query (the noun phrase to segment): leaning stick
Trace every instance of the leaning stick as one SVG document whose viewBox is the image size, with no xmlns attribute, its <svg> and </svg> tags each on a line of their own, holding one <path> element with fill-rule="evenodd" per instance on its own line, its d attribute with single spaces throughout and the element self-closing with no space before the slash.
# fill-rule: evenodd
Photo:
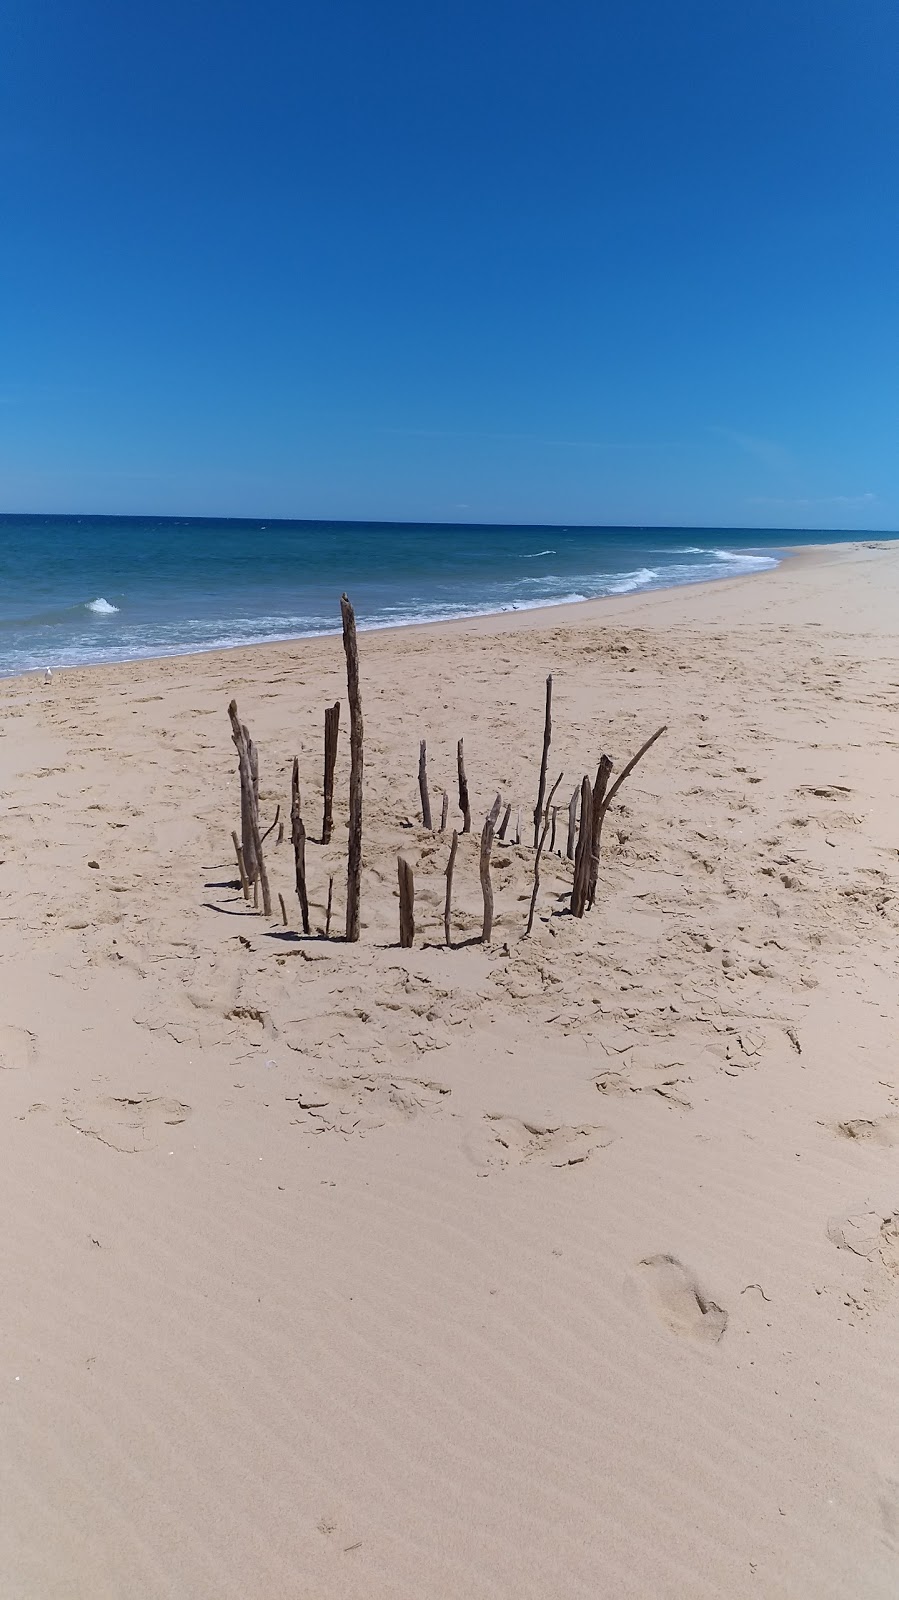
<svg viewBox="0 0 899 1600">
<path fill-rule="evenodd" d="M 490 861 L 496 823 L 501 809 L 501 795 L 497 794 L 494 804 L 485 821 L 481 837 L 479 871 L 484 905 L 482 932 L 482 940 L 486 945 L 491 941 L 494 910 L 494 899 L 490 871 Z"/>
<path fill-rule="evenodd" d="M 553 806 L 551 814 L 552 821 L 550 842 L 549 849 L 551 855 L 555 848 L 556 831 L 558 806 Z"/>
<path fill-rule="evenodd" d="M 543 808 L 546 783 L 548 757 L 551 741 L 552 726 L 551 713 L 553 680 L 551 672 L 546 680 L 545 720 L 544 725 L 543 746 L 538 789 L 537 801 L 534 812 L 534 848 L 537 849 L 543 816 Z"/>
<path fill-rule="evenodd" d="M 411 865 L 401 854 L 398 858 L 400 948 L 412 948 L 414 941 L 415 930 L 414 915 L 414 879 Z"/>
<path fill-rule="evenodd" d="M 287 911 L 283 895 L 279 891 L 278 899 L 279 899 L 282 915 L 282 920 L 284 927 L 288 926 L 288 918 Z"/>
<path fill-rule="evenodd" d="M 507 803 L 498 832 L 497 837 L 500 842 L 504 842 L 507 829 L 511 814 L 511 803 Z"/>
<path fill-rule="evenodd" d="M 642 758 L 667 729 L 667 725 L 663 725 L 649 737 L 626 765 L 606 796 L 603 803 L 603 810 L 607 811 L 624 782 Z"/>
<path fill-rule="evenodd" d="M 453 876 L 459 838 L 458 831 L 454 829 L 448 862 L 445 872 L 446 880 L 446 892 L 444 914 L 444 921 L 445 943 L 448 949 L 451 945 L 451 915 Z"/>
<path fill-rule="evenodd" d="M 255 809 L 253 778 L 250 757 L 250 740 L 246 727 L 240 723 L 236 701 L 232 700 L 227 709 L 232 728 L 232 739 L 238 754 L 241 808 L 241 841 L 247 881 L 252 885 L 256 879 L 255 860 L 253 852 L 251 820 Z M 256 769 L 258 777 L 258 762 Z"/>
<path fill-rule="evenodd" d="M 564 774 L 560 773 L 550 793 L 546 809 L 548 818 L 544 822 L 536 849 L 534 868 L 534 883 L 531 898 L 525 937 L 529 936 L 532 930 L 536 904 L 540 883 L 540 877 L 539 873 L 540 861 L 549 827 L 548 813 L 551 807 L 553 798 L 562 780 Z M 552 809 L 553 829 L 555 824 L 555 808 Z"/>
<path fill-rule="evenodd" d="M 235 831 L 232 830 L 231 837 L 234 846 L 244 898 L 247 902 L 250 897 L 250 887 L 245 868 L 243 853 L 243 849 Z"/>
<path fill-rule="evenodd" d="M 305 858 L 306 830 L 302 819 L 299 783 L 299 766 L 298 757 L 294 757 L 291 785 L 291 840 L 294 847 L 296 892 L 299 900 L 304 934 L 310 934 L 309 908 L 306 883 Z"/>
<path fill-rule="evenodd" d="M 274 830 L 280 820 L 280 803 L 276 808 L 276 813 L 273 822 L 267 830 L 260 836 L 263 844 Z"/>
<path fill-rule="evenodd" d="M 330 844 L 333 828 L 333 797 L 335 768 L 338 744 L 340 705 L 339 699 L 332 707 L 326 707 L 324 715 L 324 786 L 322 836 L 322 845 Z"/>
<path fill-rule="evenodd" d="M 359 679 L 359 663 L 354 610 L 346 594 L 341 597 L 343 637 L 347 666 L 348 697 L 350 713 L 351 772 L 350 777 L 346 924 L 346 942 L 357 942 L 360 935 L 360 913 L 363 805 L 363 721 Z"/>
<path fill-rule="evenodd" d="M 418 777 L 420 794 L 423 828 L 429 831 L 433 831 L 432 818 L 427 776 L 427 765 L 426 740 L 420 740 L 420 751 Z"/>
<path fill-rule="evenodd" d="M 579 918 L 583 917 L 587 898 L 592 858 L 592 788 L 588 777 L 584 776 L 581 787 L 581 822 L 575 859 L 575 868 L 570 900 L 570 908 L 573 915 Z"/>
<path fill-rule="evenodd" d="M 446 831 L 448 818 L 449 800 L 448 792 L 444 788 L 442 802 L 440 830 L 441 833 Z"/>
<path fill-rule="evenodd" d="M 600 760 L 592 793 L 592 821 L 591 862 L 588 885 L 587 900 L 587 909 L 592 909 L 595 900 L 598 876 L 602 825 L 604 817 L 604 800 L 613 764 L 608 755 L 603 755 Z"/>
<path fill-rule="evenodd" d="M 568 812 L 568 833 L 566 855 L 567 859 L 574 860 L 575 854 L 577 819 L 577 807 L 580 790 L 576 788 L 569 803 Z"/>
<path fill-rule="evenodd" d="M 463 740 L 459 739 L 457 747 L 458 789 L 459 793 L 459 807 L 463 817 L 463 824 L 462 833 L 469 833 L 471 829 L 471 816 L 467 778 L 464 763 Z"/>
<path fill-rule="evenodd" d="M 259 766 L 257 749 L 254 742 L 250 736 L 247 728 L 243 725 L 243 733 L 246 740 L 250 778 L 251 809 L 258 831 L 259 821 Z M 255 872 L 250 872 L 251 879 L 255 877 Z"/>
</svg>

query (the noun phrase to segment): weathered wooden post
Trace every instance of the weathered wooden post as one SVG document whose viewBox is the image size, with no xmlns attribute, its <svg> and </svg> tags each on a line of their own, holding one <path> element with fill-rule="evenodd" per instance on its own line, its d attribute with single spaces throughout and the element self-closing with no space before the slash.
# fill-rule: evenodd
<svg viewBox="0 0 899 1600">
<path fill-rule="evenodd" d="M 525 937 L 529 936 L 532 929 L 536 904 L 540 884 L 539 867 L 549 825 L 548 817 L 544 823 L 536 849 L 534 868 L 534 883 L 531 898 Z M 551 808 L 554 795 L 562 780 L 563 773 L 560 773 L 551 791 L 547 805 L 547 814 Z M 555 809 L 553 809 L 553 820 L 555 817 Z"/>
<path fill-rule="evenodd" d="M 485 821 L 481 839 L 479 868 L 484 907 L 482 931 L 482 940 L 485 944 L 490 942 L 492 935 L 494 908 L 494 899 L 490 871 L 490 862 L 495 830 L 501 807 L 501 796 L 497 794 L 494 804 Z"/>
<path fill-rule="evenodd" d="M 574 861 L 575 854 L 577 823 L 577 808 L 580 789 L 576 788 L 569 803 L 568 812 L 568 833 L 566 855 L 567 859 Z"/>
<path fill-rule="evenodd" d="M 414 915 L 414 880 L 412 866 L 401 854 L 398 858 L 399 903 L 400 948 L 412 948 L 414 941 L 415 930 Z"/>
<path fill-rule="evenodd" d="M 231 836 L 235 851 L 243 894 L 245 901 L 249 901 L 250 897 L 250 887 L 245 868 L 242 845 L 238 839 L 236 832 L 232 830 Z"/>
<path fill-rule="evenodd" d="M 581 787 L 581 818 L 575 860 L 574 876 L 571 893 L 570 908 L 573 915 L 579 918 L 583 917 L 586 905 L 592 859 L 592 788 L 588 777 L 584 776 Z"/>
<path fill-rule="evenodd" d="M 448 948 L 451 946 L 451 916 L 453 877 L 459 837 L 457 830 L 454 829 L 448 862 L 445 872 L 446 880 L 446 890 L 444 914 L 444 922 L 445 942 Z"/>
<path fill-rule="evenodd" d="M 543 818 L 543 809 L 547 772 L 548 757 L 551 741 L 552 726 L 551 713 L 553 677 L 549 674 L 546 680 L 545 718 L 542 755 L 538 788 L 537 801 L 534 812 L 534 848 L 537 849 Z"/>
<path fill-rule="evenodd" d="M 363 720 L 359 678 L 359 663 L 354 609 L 345 593 L 341 598 L 344 649 L 346 656 L 350 728 L 351 768 L 350 778 L 346 924 L 346 942 L 357 942 L 360 935 L 360 915 L 363 811 Z"/>
<path fill-rule="evenodd" d="M 433 831 L 431 808 L 427 776 L 427 763 L 426 740 L 420 740 L 420 751 L 418 777 L 419 785 L 423 828 L 429 831 Z"/>
<path fill-rule="evenodd" d="M 459 739 L 457 747 L 457 759 L 459 807 L 463 817 L 463 825 L 462 832 L 467 833 L 471 831 L 471 816 L 467 778 L 464 763 L 463 739 Z"/>
<path fill-rule="evenodd" d="M 330 939 L 330 932 L 332 911 L 333 891 L 333 885 L 334 881 L 333 876 L 329 876 L 328 894 L 326 914 L 325 937 Z"/>
<path fill-rule="evenodd" d="M 307 936 L 310 932 L 310 926 L 305 867 L 305 854 L 306 832 L 301 813 L 301 804 L 299 784 L 299 766 L 298 757 L 294 757 L 291 787 L 291 838 L 294 850 L 296 891 L 300 905 L 303 931 Z"/>
<path fill-rule="evenodd" d="M 258 822 L 258 756 L 247 729 L 239 720 L 236 703 L 233 699 L 228 709 L 232 727 L 232 735 L 238 755 L 241 790 L 242 827 L 247 827 L 247 838 L 242 846 L 246 875 L 249 882 L 261 889 L 264 915 L 269 918 L 272 913 L 270 888 L 264 860 Z M 247 855 L 247 843 L 254 863 L 254 874 L 250 873 Z M 254 893 L 254 906 L 259 899 Z"/>
<path fill-rule="evenodd" d="M 510 801 L 506 806 L 497 836 L 500 842 L 504 842 L 508 825 L 510 820 L 512 807 Z"/>
<path fill-rule="evenodd" d="M 587 898 L 587 909 L 592 909 L 595 899 L 597 886 L 601 832 L 604 814 L 604 800 L 613 764 L 608 755 L 602 755 L 597 771 L 592 793 L 592 823 L 591 862 Z"/>
<path fill-rule="evenodd" d="M 333 828 L 333 801 L 334 779 L 339 734 L 340 700 L 324 710 L 324 768 L 323 801 L 322 845 L 330 844 Z"/>
<path fill-rule="evenodd" d="M 448 791 L 443 789 L 440 829 L 441 833 L 446 831 L 448 818 L 449 800 Z"/>
</svg>

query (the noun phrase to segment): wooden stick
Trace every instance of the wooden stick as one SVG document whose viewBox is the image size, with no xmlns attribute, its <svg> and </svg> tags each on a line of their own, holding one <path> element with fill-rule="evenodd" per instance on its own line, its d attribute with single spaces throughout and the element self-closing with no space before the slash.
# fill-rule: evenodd
<svg viewBox="0 0 899 1600">
<path fill-rule="evenodd" d="M 490 871 L 490 860 L 494 837 L 494 832 L 501 808 L 501 795 L 497 794 L 494 804 L 485 821 L 481 837 L 479 871 L 484 905 L 482 932 L 482 940 L 485 944 L 491 941 L 494 911 L 494 899 Z"/>
<path fill-rule="evenodd" d="M 584 776 L 581 787 L 581 820 L 575 859 L 574 879 L 571 892 L 570 907 L 572 914 L 579 918 L 583 917 L 586 904 L 592 858 L 592 790 L 589 778 Z"/>
<path fill-rule="evenodd" d="M 577 807 L 580 790 L 576 788 L 569 803 L 568 814 L 569 814 L 566 858 L 573 861 L 575 857 L 575 851 L 577 820 Z"/>
<path fill-rule="evenodd" d="M 258 831 L 259 823 L 259 766 L 257 749 L 249 734 L 248 729 L 244 725 L 243 732 L 247 746 L 250 775 L 252 812 Z"/>
<path fill-rule="evenodd" d="M 254 816 L 251 822 L 255 857 L 257 866 L 258 884 L 261 889 L 263 915 L 269 919 L 272 914 L 272 907 L 270 887 L 256 817 Z"/>
<path fill-rule="evenodd" d="M 253 884 L 253 902 L 254 910 L 258 910 L 259 906 L 259 879 L 257 877 Z"/>
<path fill-rule="evenodd" d="M 534 868 L 534 883 L 531 898 L 525 937 L 529 936 L 532 930 L 536 904 L 540 883 L 539 869 L 540 861 L 549 827 L 548 815 L 542 829 L 536 849 Z M 554 796 L 560 784 L 564 774 L 560 773 L 551 791 L 547 805 L 547 815 Z M 553 822 L 555 818 L 555 809 L 553 809 Z"/>
<path fill-rule="evenodd" d="M 521 834 L 520 830 L 521 826 L 521 809 L 519 806 L 516 811 L 516 836 L 514 841 L 516 846 L 520 845 L 521 841 Z"/>
<path fill-rule="evenodd" d="M 429 831 L 433 831 L 432 818 L 427 776 L 426 740 L 420 740 L 419 768 L 418 775 L 422 815 L 422 826 Z"/>
<path fill-rule="evenodd" d="M 301 813 L 301 801 L 299 785 L 299 766 L 298 757 L 294 757 L 291 785 L 291 838 L 294 850 L 296 891 L 300 904 L 303 933 L 307 936 L 310 932 L 309 909 L 306 883 L 305 856 L 306 832 Z"/>
<path fill-rule="evenodd" d="M 400 943 L 400 948 L 412 948 L 414 941 L 415 930 L 414 915 L 414 880 L 412 866 L 401 854 L 398 859 Z"/>
<path fill-rule="evenodd" d="M 448 818 L 449 800 L 448 792 L 444 789 L 443 793 L 441 814 L 440 831 L 441 833 L 446 831 Z"/>
<path fill-rule="evenodd" d="M 325 937 L 330 938 L 330 932 L 332 909 L 333 887 L 334 879 L 331 875 L 329 879 L 328 896 L 326 914 Z"/>
<path fill-rule="evenodd" d="M 501 823 L 498 832 L 497 836 L 500 842 L 504 842 L 507 829 L 511 814 L 511 803 L 508 803 L 505 809 Z"/>
<path fill-rule="evenodd" d="M 655 733 L 649 737 L 627 764 L 606 796 L 603 803 L 603 810 L 607 811 L 624 782 L 642 758 L 667 729 L 667 725 L 662 725 Z"/>
<path fill-rule="evenodd" d="M 555 848 L 556 831 L 557 821 L 558 806 L 553 806 L 552 811 L 551 833 L 549 851 L 551 855 Z"/>
<path fill-rule="evenodd" d="M 247 881 L 252 885 L 256 878 L 255 860 L 253 854 L 251 819 L 255 808 L 253 781 L 249 747 L 251 742 L 245 726 L 239 720 L 236 701 L 232 700 L 227 708 L 232 730 L 232 739 L 238 754 L 241 808 L 241 841 Z"/>
<path fill-rule="evenodd" d="M 339 700 L 331 707 L 326 707 L 324 715 L 324 788 L 322 834 L 322 844 L 327 845 L 331 840 L 333 828 L 333 796 L 335 767 L 338 747 L 340 704 Z"/>
<path fill-rule="evenodd" d="M 446 880 L 446 892 L 444 914 L 445 945 L 451 948 L 451 912 L 453 876 L 459 838 L 457 830 L 454 830 L 448 862 L 445 872 Z"/>
<path fill-rule="evenodd" d="M 276 808 L 276 813 L 273 822 L 267 830 L 260 836 L 263 844 L 278 824 L 280 820 L 280 803 Z"/>
<path fill-rule="evenodd" d="M 467 778 L 464 765 L 463 740 L 459 739 L 457 747 L 458 789 L 459 793 L 459 807 L 463 817 L 463 824 L 462 833 L 469 833 L 471 829 L 471 816 Z"/>
<path fill-rule="evenodd" d="M 359 663 L 354 610 L 346 594 L 341 597 L 343 637 L 347 666 L 348 697 L 350 713 L 351 772 L 350 779 L 346 925 L 346 942 L 357 942 L 360 935 L 360 915 L 363 807 L 363 721 L 359 679 Z"/>
<path fill-rule="evenodd" d="M 250 897 L 250 887 L 246 872 L 243 855 L 243 850 L 239 840 L 235 831 L 232 830 L 231 835 L 235 850 L 236 857 L 240 875 L 241 884 L 245 901 L 248 901 Z"/>
<path fill-rule="evenodd" d="M 284 840 L 284 823 L 282 819 L 279 825 L 279 828 L 277 840 L 278 845 L 282 844 Z"/>
<path fill-rule="evenodd" d="M 604 816 L 604 800 L 613 764 L 608 755 L 603 755 L 600 760 L 592 793 L 592 823 L 591 862 L 587 898 L 587 909 L 592 909 L 595 899 L 597 886 L 602 825 Z"/>
<path fill-rule="evenodd" d="M 550 673 L 546 680 L 546 692 L 543 746 L 537 800 L 534 812 L 534 848 L 537 849 L 543 817 L 543 807 L 546 783 L 548 757 L 551 741 L 552 726 L 551 713 L 553 679 Z"/>
<path fill-rule="evenodd" d="M 284 927 L 288 926 L 288 918 L 287 911 L 283 895 L 279 892 L 278 896 L 282 914 L 282 920 Z"/>
</svg>

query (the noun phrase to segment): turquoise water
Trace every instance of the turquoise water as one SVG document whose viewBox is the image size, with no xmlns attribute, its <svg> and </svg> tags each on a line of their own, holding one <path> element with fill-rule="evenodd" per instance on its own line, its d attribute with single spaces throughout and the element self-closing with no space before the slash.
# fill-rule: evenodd
<svg viewBox="0 0 899 1600">
<path fill-rule="evenodd" d="M 858 538 L 858 534 L 668 529 L 463 526 L 5 515 L 0 518 L 0 675 L 37 669 L 181 653 L 324 633 L 338 629 L 340 591 L 349 592 L 361 627 L 376 627 L 483 614 L 665 587 L 762 570 L 778 564 L 787 545 Z"/>
</svg>

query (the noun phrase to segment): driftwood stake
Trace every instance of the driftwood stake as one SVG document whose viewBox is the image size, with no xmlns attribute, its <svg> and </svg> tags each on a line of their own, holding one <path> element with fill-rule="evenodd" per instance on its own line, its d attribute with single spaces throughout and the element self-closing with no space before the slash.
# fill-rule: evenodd
<svg viewBox="0 0 899 1600">
<path fill-rule="evenodd" d="M 241 884 L 245 901 L 250 900 L 250 887 L 245 868 L 243 854 L 243 849 L 235 831 L 232 831 L 231 837 L 235 850 L 236 857 L 240 875 Z"/>
<path fill-rule="evenodd" d="M 582 781 L 581 790 L 581 820 L 575 859 L 574 879 L 571 892 L 570 907 L 572 914 L 579 918 L 583 917 L 586 905 L 592 859 L 592 790 L 589 778 L 585 776 Z"/>
<path fill-rule="evenodd" d="M 255 814 L 258 826 L 257 803 L 253 777 L 253 765 L 251 761 L 251 743 L 247 729 L 239 720 L 236 701 L 232 700 L 227 708 L 232 730 L 232 739 L 238 754 L 241 810 L 241 841 L 245 871 L 248 882 L 252 885 L 257 880 L 253 842 L 252 821 Z M 258 761 L 255 767 L 258 786 Z"/>
<path fill-rule="evenodd" d="M 467 778 L 464 763 L 463 739 L 459 739 L 457 747 L 458 789 L 459 793 L 459 808 L 463 817 L 463 825 L 462 832 L 467 833 L 471 831 L 471 816 Z"/>
<path fill-rule="evenodd" d="M 543 818 L 543 809 L 546 784 L 548 758 L 551 742 L 552 726 L 551 713 L 553 677 L 549 674 L 546 680 L 546 693 L 543 744 L 537 800 L 534 812 L 534 848 L 537 849 Z"/>
<path fill-rule="evenodd" d="M 599 764 L 592 794 L 592 825 L 591 862 L 588 886 L 587 909 L 592 909 L 595 899 L 597 886 L 602 825 L 605 813 L 604 806 L 605 796 L 613 764 L 609 756 L 603 755 Z"/>
<path fill-rule="evenodd" d="M 324 719 L 324 770 L 322 840 L 323 845 L 330 843 L 333 829 L 333 797 L 335 768 L 338 745 L 340 705 L 339 699 L 333 706 L 325 708 Z"/>
<path fill-rule="evenodd" d="M 334 881 L 333 876 L 329 876 L 328 896 L 326 914 L 325 937 L 329 939 L 331 922 L 333 893 L 333 885 Z"/>
<path fill-rule="evenodd" d="M 401 948 L 412 948 L 414 941 L 415 930 L 414 915 L 414 880 L 412 866 L 401 854 L 398 858 L 400 944 Z"/>
<path fill-rule="evenodd" d="M 540 883 L 540 877 L 539 873 L 540 861 L 549 827 L 548 815 L 555 793 L 562 781 L 563 773 L 560 773 L 551 791 L 547 805 L 547 819 L 544 823 L 536 849 L 534 868 L 534 883 L 531 898 L 525 937 L 529 936 L 532 930 L 536 904 Z M 555 808 L 553 808 L 553 827 L 555 820 Z"/>
<path fill-rule="evenodd" d="M 497 794 L 494 804 L 485 821 L 481 837 L 479 871 L 484 905 L 482 932 L 482 942 L 489 943 L 492 936 L 494 909 L 494 899 L 490 871 L 490 861 L 494 837 L 494 832 L 501 808 L 501 796 Z"/>
<path fill-rule="evenodd" d="M 575 851 L 577 820 L 577 807 L 580 789 L 576 788 L 569 803 L 568 812 L 568 833 L 566 855 L 567 859 L 574 861 Z"/>
<path fill-rule="evenodd" d="M 359 679 L 358 650 L 354 610 L 346 594 L 341 597 L 343 637 L 347 666 L 348 697 L 350 713 L 351 772 L 350 777 L 346 924 L 346 942 L 357 942 L 360 934 L 360 914 L 363 807 L 363 721 Z"/>
<path fill-rule="evenodd" d="M 306 830 L 302 819 L 299 783 L 299 757 L 295 757 L 293 763 L 291 786 L 291 838 L 294 850 L 296 891 L 300 905 L 303 933 L 308 935 L 310 931 L 309 911 L 306 881 L 305 858 Z"/>
<path fill-rule="evenodd" d="M 447 947 L 451 947 L 451 915 L 453 878 L 454 868 L 458 846 L 458 832 L 454 829 L 448 862 L 445 872 L 446 880 L 446 891 L 444 913 L 444 921 L 445 943 Z"/>
<path fill-rule="evenodd" d="M 555 848 L 558 806 L 551 807 L 551 832 L 549 848 L 550 855 L 554 852 Z"/>
<path fill-rule="evenodd" d="M 418 776 L 422 815 L 422 826 L 429 831 L 433 831 L 432 818 L 427 776 L 427 763 L 426 740 L 421 740 L 420 745 L 419 767 Z"/>
<path fill-rule="evenodd" d="M 279 891 L 278 899 L 279 899 L 282 915 L 282 920 L 284 927 L 288 926 L 288 918 L 287 911 L 283 895 Z"/>
<path fill-rule="evenodd" d="M 511 803 L 507 803 L 497 835 L 500 842 L 504 842 L 507 829 L 511 814 Z"/>
<path fill-rule="evenodd" d="M 449 800 L 448 792 L 444 788 L 442 799 L 442 803 L 440 829 L 441 833 L 446 831 L 448 818 Z"/>
</svg>

